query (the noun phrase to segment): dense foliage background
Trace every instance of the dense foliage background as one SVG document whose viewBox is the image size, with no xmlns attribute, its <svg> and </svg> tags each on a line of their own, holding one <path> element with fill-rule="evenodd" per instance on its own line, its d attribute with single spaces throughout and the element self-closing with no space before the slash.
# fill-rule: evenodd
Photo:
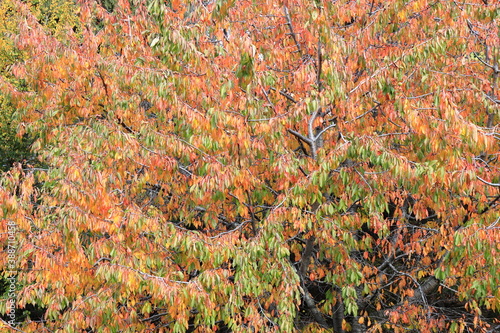
<svg viewBox="0 0 500 333">
<path fill-rule="evenodd" d="M 0 191 L 2 256 L 0 260 L 1 330 L 28 332 L 293 332 L 498 332 L 500 311 L 500 117 L 499 106 L 500 40 L 498 3 L 489 0 L 289 1 L 4 0 L 0 5 L 0 113 Z M 15 320 L 8 316 L 7 299 L 11 273 L 15 273 Z M 15 223 L 15 271 L 8 260 L 12 245 L 8 228 Z"/>
</svg>

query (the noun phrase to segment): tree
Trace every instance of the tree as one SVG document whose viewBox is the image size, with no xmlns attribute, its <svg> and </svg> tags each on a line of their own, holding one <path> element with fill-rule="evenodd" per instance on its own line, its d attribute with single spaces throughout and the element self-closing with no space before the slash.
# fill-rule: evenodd
<svg viewBox="0 0 500 333">
<path fill-rule="evenodd" d="M 0 93 L 0 171 L 8 170 L 14 162 L 18 162 L 30 157 L 28 146 L 30 142 L 27 138 L 20 138 L 16 136 L 17 125 L 15 111 L 6 96 Z M 23 90 L 23 82 L 15 79 L 9 71 L 9 67 L 22 59 L 22 55 L 14 45 L 12 37 L 16 32 L 17 25 L 14 4 L 9 1 L 4 1 L 0 6 L 0 16 L 4 19 L 0 23 L 0 76 L 5 80 L 11 83 L 19 90 Z"/>
<path fill-rule="evenodd" d="M 20 19 L 15 44 L 31 61 L 14 63 L 11 74 L 27 84 L 22 92 L 4 79 L 1 85 L 29 133 L 38 135 L 32 148 L 45 168 L 18 166 L 4 175 L 0 189 L 3 210 L 2 237 L 7 245 L 7 223 L 17 223 L 17 308 L 33 303 L 46 309 L 43 321 L 24 320 L 16 326 L 26 332 L 53 330 L 105 332 L 131 331 L 219 332 L 268 331 L 403 332 L 493 332 L 499 329 L 499 173 L 498 92 L 499 54 L 498 7 L 487 2 L 368 1 L 324 3 L 319 1 L 252 2 L 218 1 L 208 3 L 118 0 L 110 11 L 98 1 L 77 1 L 77 28 L 60 30 L 64 38 L 51 33 L 22 1 L 15 1 Z M 2 258 L 4 276 L 8 263 Z"/>
</svg>

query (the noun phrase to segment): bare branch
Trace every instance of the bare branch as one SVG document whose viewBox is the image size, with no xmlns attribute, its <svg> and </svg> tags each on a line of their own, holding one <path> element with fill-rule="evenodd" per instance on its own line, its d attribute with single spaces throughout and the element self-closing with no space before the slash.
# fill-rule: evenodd
<svg viewBox="0 0 500 333">
<path fill-rule="evenodd" d="M 234 229 L 223 232 L 220 233 L 214 236 L 209 237 L 207 238 L 214 239 L 218 238 L 226 234 L 228 234 L 236 231 L 240 229 L 246 224 L 252 221 L 250 220 L 246 220 L 242 222 L 241 221 L 240 225 L 239 225 L 235 228 Z"/>
<path fill-rule="evenodd" d="M 313 253 L 315 238 L 316 237 L 312 236 L 307 239 L 305 248 L 304 248 L 301 259 L 299 271 L 302 277 L 306 276 L 308 266 L 310 262 L 311 256 L 312 258 Z"/>
<path fill-rule="evenodd" d="M 407 99 L 417 99 L 425 97 L 431 95 L 432 95 L 436 92 L 431 92 L 429 93 L 424 94 L 417 96 L 412 96 L 404 97 Z"/>
<path fill-rule="evenodd" d="M 266 91 L 262 86 L 261 89 L 265 97 L 268 102 L 272 107 L 274 109 L 275 107 L 271 100 L 270 99 Z"/>
<path fill-rule="evenodd" d="M 297 103 L 297 102 L 290 94 L 286 93 L 284 89 L 283 89 L 279 91 L 280 94 L 285 97 L 289 100 L 295 104 Z M 272 87 L 270 87 L 271 90 L 276 91 L 276 88 Z"/>
<path fill-rule="evenodd" d="M 282 90 L 280 90 L 279 93 L 283 96 L 287 98 L 289 100 L 294 103 L 297 103 L 297 101 L 290 95 Z"/>
<path fill-rule="evenodd" d="M 323 134 L 329 129 L 333 127 L 336 127 L 336 124 L 330 124 L 319 132 L 318 133 L 315 137 L 315 140 L 319 139 L 322 135 Z"/>
<path fill-rule="evenodd" d="M 317 55 L 317 76 L 316 81 L 318 92 L 320 92 L 322 87 L 321 84 L 322 64 L 321 44 L 320 40 L 318 38 Z"/>
<path fill-rule="evenodd" d="M 486 228 L 486 230 L 489 230 L 495 228 L 495 227 L 498 223 L 499 221 L 500 223 L 500 217 L 498 217 L 491 225 Z"/>
<path fill-rule="evenodd" d="M 500 100 L 499 99 L 495 99 L 493 98 L 488 94 L 483 92 L 486 98 L 493 102 L 493 103 L 500 104 Z"/>
<path fill-rule="evenodd" d="M 301 134 L 293 130 L 289 129 L 287 131 L 295 136 L 300 140 L 307 143 L 307 144 L 311 145 L 311 141 L 310 139 L 305 137 Z"/>
<path fill-rule="evenodd" d="M 308 309 L 313 317 L 314 317 L 315 321 L 323 327 L 328 327 L 327 323 L 323 317 L 321 312 L 316 305 L 315 301 L 309 292 L 305 287 L 302 287 L 301 289 L 304 299 L 304 301 Z"/>
<path fill-rule="evenodd" d="M 0 322 L 8 328 L 14 331 L 19 332 L 25 333 L 25 331 L 19 329 L 13 326 L 12 326 L 6 321 L 2 319 L 0 319 Z"/>
<path fill-rule="evenodd" d="M 111 262 L 112 260 L 111 258 L 107 257 L 102 257 L 100 258 L 94 263 L 93 267 L 97 266 L 101 261 L 106 261 Z"/>
<path fill-rule="evenodd" d="M 308 123 L 308 131 L 310 143 L 311 151 L 311 155 L 314 160 L 318 159 L 317 158 L 317 145 L 316 136 L 314 128 L 314 122 L 316 119 L 322 107 L 318 107 L 311 116 Z"/>
<path fill-rule="evenodd" d="M 408 135 L 412 133 L 410 132 L 396 132 L 394 133 L 387 133 L 378 135 L 378 137 L 392 136 L 397 135 Z"/>
<path fill-rule="evenodd" d="M 318 308 L 314 299 L 311 295 L 307 288 L 305 284 L 305 278 L 307 271 L 307 267 L 314 252 L 313 250 L 314 248 L 315 237 L 313 235 L 307 239 L 305 248 L 303 252 L 301 261 L 300 266 L 297 270 L 302 285 L 301 289 L 304 301 L 309 311 L 314 318 L 317 323 L 324 327 L 328 327 L 328 326 L 321 312 Z"/>
<path fill-rule="evenodd" d="M 345 123 L 349 123 L 359 119 L 367 115 L 368 114 L 373 112 L 378 109 L 381 104 L 379 102 L 375 101 L 376 105 L 375 106 L 371 108 L 367 111 L 360 115 L 354 118 L 354 119 L 347 122 Z"/>
<path fill-rule="evenodd" d="M 439 286 L 440 282 L 440 281 L 433 276 L 428 276 L 422 284 L 418 283 L 413 277 L 405 273 L 403 274 L 408 276 L 416 283 L 418 287 L 414 292 L 414 296 L 409 299 L 412 301 L 419 301 L 420 298 L 424 303 L 425 304 L 427 303 L 426 298 L 426 296 L 430 294 L 432 292 Z"/>
<path fill-rule="evenodd" d="M 354 169 L 356 172 L 362 179 L 369 188 L 372 193 L 373 193 L 373 189 L 366 179 L 358 170 Z"/>
<path fill-rule="evenodd" d="M 490 186 L 496 187 L 500 187 L 500 183 L 492 183 L 485 180 L 478 176 L 477 175 L 477 179 L 478 179 L 482 182 Z"/>
<path fill-rule="evenodd" d="M 290 34 L 297 48 L 297 52 L 300 54 L 302 54 L 301 46 L 300 45 L 297 40 L 295 32 L 294 32 L 292 23 L 288 8 L 286 7 L 288 6 L 284 6 L 283 11 L 284 9 L 284 14 L 287 20 L 287 24 L 289 28 Z"/>
<path fill-rule="evenodd" d="M 143 318 L 139 320 L 142 322 L 149 321 L 153 321 L 161 317 L 170 314 L 167 312 L 161 312 L 163 313 L 159 313 L 154 315 L 147 318 Z"/>
<path fill-rule="evenodd" d="M 497 66 L 494 66 L 490 64 L 485 61 L 480 57 L 479 56 L 476 52 L 474 52 L 474 56 L 484 65 L 487 67 L 488 67 L 494 71 L 495 73 L 499 73 L 500 72 Z"/>
</svg>

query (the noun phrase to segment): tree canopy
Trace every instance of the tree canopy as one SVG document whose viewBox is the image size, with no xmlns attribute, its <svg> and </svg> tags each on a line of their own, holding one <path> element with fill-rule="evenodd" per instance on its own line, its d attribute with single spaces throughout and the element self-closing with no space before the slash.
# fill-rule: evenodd
<svg viewBox="0 0 500 333">
<path fill-rule="evenodd" d="M 8 143 L 1 148 L 30 144 L 30 153 L 17 154 L 0 180 L 0 242 L 5 255 L 0 260 L 2 300 L 7 300 L 8 279 L 14 275 L 16 320 L 11 321 L 6 301 L 0 304 L 2 330 L 33 332 L 493 332 L 500 330 L 500 132 L 499 90 L 500 56 L 499 8 L 495 1 L 407 0 L 276 1 L 44 0 L 4 0 L 0 9 L 7 19 L 0 23 L 0 104 L 2 117 L 8 117 Z"/>
</svg>

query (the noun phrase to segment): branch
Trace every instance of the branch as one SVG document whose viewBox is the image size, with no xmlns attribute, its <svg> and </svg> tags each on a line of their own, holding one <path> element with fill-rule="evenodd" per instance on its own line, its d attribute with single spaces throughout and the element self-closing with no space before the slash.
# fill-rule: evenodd
<svg viewBox="0 0 500 333">
<path fill-rule="evenodd" d="M 410 132 L 395 132 L 393 133 L 387 133 L 378 135 L 378 137 L 383 137 L 397 135 L 408 135 L 412 133 Z"/>
<path fill-rule="evenodd" d="M 15 328 L 17 327 L 12 326 L 6 321 L 2 319 L 0 319 L 0 320 L 2 323 L 3 324 L 10 329 L 15 331 L 25 333 L 25 331 Z"/>
<path fill-rule="evenodd" d="M 297 103 L 297 101 L 290 95 L 286 93 L 282 90 L 280 90 L 279 93 L 283 96 L 287 98 L 289 100 L 294 103 Z"/>
<path fill-rule="evenodd" d="M 161 317 L 170 314 L 167 312 L 162 312 L 164 313 L 159 313 L 147 318 L 143 318 L 139 320 L 142 322 L 149 321 L 153 321 Z"/>
<path fill-rule="evenodd" d="M 365 324 L 359 322 L 359 312 L 358 310 L 358 314 L 353 316 L 352 326 L 351 331 L 353 333 L 363 333 L 367 332 L 367 328 Z M 355 287 L 356 293 L 356 302 L 358 306 L 358 309 L 360 309 L 360 304 L 361 306 L 363 302 L 362 297 L 362 285 L 360 286 Z"/>
<path fill-rule="evenodd" d="M 301 289 L 304 299 L 304 301 L 309 311 L 314 318 L 317 323 L 323 327 L 327 328 L 328 326 L 321 312 L 316 305 L 314 298 L 313 298 L 305 285 L 305 276 L 307 272 L 307 267 L 313 254 L 313 249 L 314 247 L 315 237 L 311 236 L 307 239 L 305 248 L 302 255 L 300 266 L 297 270 L 300 278 L 302 287 Z"/>
<path fill-rule="evenodd" d="M 314 244 L 315 238 L 316 237 L 312 236 L 307 239 L 305 248 L 302 254 L 300 268 L 299 267 L 299 272 L 302 277 L 305 277 L 310 260 L 313 254 Z"/>
<path fill-rule="evenodd" d="M 411 205 L 412 207 L 415 202 L 415 198 L 414 200 L 411 196 L 408 196 L 405 200 L 401 209 L 403 213 L 404 218 L 412 222 L 416 222 L 420 225 L 427 223 L 427 222 L 436 220 L 439 221 L 437 214 L 433 214 L 426 217 L 425 218 L 417 219 L 416 216 L 412 215 L 409 210 Z"/>
<path fill-rule="evenodd" d="M 97 70 L 98 76 L 100 79 L 103 85 L 108 102 L 110 101 L 110 97 L 111 93 L 110 94 L 109 88 L 106 82 L 105 81 L 104 77 L 102 73 L 98 68 Z"/>
<path fill-rule="evenodd" d="M 317 56 L 317 62 L 318 62 L 317 76 L 316 80 L 318 92 L 322 91 L 321 90 L 321 81 L 322 67 L 322 63 L 321 44 L 319 39 L 318 37 Z"/>
<path fill-rule="evenodd" d="M 180 173 L 187 177 L 191 177 L 193 175 L 187 168 L 180 164 L 182 163 L 178 162 L 178 168 Z"/>
<path fill-rule="evenodd" d="M 310 139 L 305 137 L 301 134 L 293 130 L 289 129 L 287 131 L 295 136 L 300 140 L 307 143 L 307 144 L 311 145 L 311 141 Z"/>
<path fill-rule="evenodd" d="M 256 224 L 257 219 L 254 213 L 254 207 L 252 202 L 251 197 L 248 190 L 246 192 L 247 195 L 248 205 L 244 203 L 247 208 L 248 208 L 251 214 L 251 220 L 252 230 L 255 237 L 257 235 L 257 231 Z"/>
<path fill-rule="evenodd" d="M 500 72 L 497 66 L 494 66 L 488 63 L 479 57 L 479 55 L 475 52 L 474 51 L 474 55 L 481 63 L 487 67 L 488 67 L 494 71 L 495 73 L 499 73 Z"/>
<path fill-rule="evenodd" d="M 476 212 L 479 214 L 483 214 L 490 210 L 495 204 L 499 199 L 500 201 L 500 195 L 497 196 L 487 204 L 485 208 L 479 211 Z"/>
<path fill-rule="evenodd" d="M 322 327 L 327 328 L 328 326 L 325 320 L 322 315 L 322 314 L 317 307 L 315 301 L 309 292 L 304 286 L 303 288 L 301 288 L 303 292 L 304 301 L 308 308 L 308 309 L 314 318 L 316 322 L 322 326 Z"/>
<path fill-rule="evenodd" d="M 412 96 L 404 97 L 407 99 L 416 99 L 421 98 L 431 95 L 435 94 L 433 93 L 435 92 L 432 92 L 424 94 L 417 96 Z"/>
<path fill-rule="evenodd" d="M 312 157 L 315 161 L 317 158 L 317 143 L 316 141 L 317 137 L 316 137 L 313 124 L 319 113 L 322 107 L 318 107 L 314 112 L 309 120 L 308 125 L 309 139 L 311 143 L 310 142 L 311 152 Z"/>
<path fill-rule="evenodd" d="M 346 123 L 349 123 L 355 120 L 357 120 L 361 118 L 370 113 L 373 113 L 375 111 L 379 108 L 381 104 L 377 101 L 375 101 L 376 105 L 367 111 L 360 115 L 356 117 L 352 120 L 351 120 Z"/>
<path fill-rule="evenodd" d="M 246 223 L 251 222 L 251 220 L 246 220 L 242 222 L 241 221 L 240 225 L 239 225 L 235 228 L 234 229 L 223 232 L 220 233 L 214 236 L 209 237 L 207 238 L 214 239 L 215 239 L 227 234 L 234 232 L 242 228 Z"/>
<path fill-rule="evenodd" d="M 190 284 L 190 282 L 177 280 L 174 280 L 159 276 L 146 273 L 137 269 L 135 269 L 131 267 L 119 264 L 115 264 L 111 263 L 107 265 L 109 266 L 107 267 L 120 267 L 120 268 L 135 272 L 136 273 L 141 276 L 144 280 L 151 279 L 155 279 L 160 281 L 166 284 L 167 281 L 172 283 L 183 284 Z"/>
<path fill-rule="evenodd" d="M 389 265 L 397 274 L 403 275 L 411 279 L 418 287 L 414 290 L 414 295 L 408 299 L 413 302 L 421 300 L 427 306 L 427 300 L 426 296 L 432 292 L 439 284 L 439 280 L 432 276 L 428 277 L 423 284 L 420 284 L 414 277 L 407 273 L 397 270 L 390 262 Z"/>
<path fill-rule="evenodd" d="M 107 257 L 102 257 L 100 258 L 94 263 L 93 267 L 97 266 L 101 261 L 106 261 L 111 262 L 112 260 L 111 258 Z"/>
<path fill-rule="evenodd" d="M 276 327 L 279 325 L 276 323 L 271 319 L 267 316 L 265 312 L 266 312 L 262 306 L 260 301 L 258 298 L 257 302 L 261 311 L 261 313 L 268 321 L 270 323 L 274 326 L 272 327 Z"/>
<path fill-rule="evenodd" d="M 297 40 L 296 36 L 293 30 L 293 26 L 292 24 L 290 15 L 287 6 L 284 6 L 284 13 L 287 20 L 286 24 L 288 25 L 290 33 L 295 44 L 297 48 L 297 52 L 299 52 L 299 54 L 303 54 L 302 53 L 301 47 Z"/>
<path fill-rule="evenodd" d="M 374 0 L 371 1 L 370 9 L 368 15 L 370 16 L 374 15 L 373 14 Z"/>
<path fill-rule="evenodd" d="M 310 156 L 305 147 L 302 141 L 300 140 L 298 140 L 299 148 L 297 149 L 300 149 L 304 155 L 309 157 Z M 305 174 L 304 171 L 303 173 Z M 307 178 L 307 175 L 306 176 Z"/>
<path fill-rule="evenodd" d="M 261 89 L 265 97 L 268 102 L 272 107 L 274 109 L 275 107 L 271 100 L 270 99 L 266 91 L 262 86 Z"/>
<path fill-rule="evenodd" d="M 498 217 L 491 225 L 486 228 L 486 230 L 490 230 L 494 228 L 495 228 L 495 227 L 498 223 L 499 221 L 500 223 L 500 217 Z"/>
<path fill-rule="evenodd" d="M 318 115 L 321 110 L 321 107 L 318 107 L 313 113 L 311 116 L 311 117 L 308 122 L 308 128 L 309 136 L 310 140 L 314 140 L 315 136 L 314 129 L 314 125 L 313 127 L 314 122 Z"/>
<path fill-rule="evenodd" d="M 285 97 L 292 102 L 296 104 L 297 102 L 293 97 L 284 91 L 284 89 L 283 89 L 279 91 L 280 94 Z M 276 91 L 276 88 L 272 87 L 270 87 L 271 90 Z"/>
<path fill-rule="evenodd" d="M 500 104 L 500 99 L 495 99 L 488 94 L 483 92 L 486 97 L 487 98 L 491 101 L 497 104 Z"/>
<path fill-rule="evenodd" d="M 433 276 L 428 276 L 422 284 L 417 283 L 418 288 L 414 290 L 414 296 L 410 298 L 410 301 L 419 301 L 421 298 L 425 305 L 426 303 L 426 296 L 430 294 L 432 292 L 439 286 L 440 282 L 440 281 Z M 414 278 L 410 276 L 410 278 L 414 280 L 414 282 L 415 282 Z"/>
<path fill-rule="evenodd" d="M 496 187 L 500 187 L 500 183 L 492 183 L 485 180 L 478 176 L 476 176 L 478 180 L 479 179 L 482 182 L 490 186 Z"/>
<path fill-rule="evenodd" d="M 315 140 L 319 139 L 323 133 L 324 133 L 329 129 L 333 127 L 336 127 L 336 124 L 330 124 L 330 125 L 321 130 L 317 135 L 316 134 Z"/>
</svg>

